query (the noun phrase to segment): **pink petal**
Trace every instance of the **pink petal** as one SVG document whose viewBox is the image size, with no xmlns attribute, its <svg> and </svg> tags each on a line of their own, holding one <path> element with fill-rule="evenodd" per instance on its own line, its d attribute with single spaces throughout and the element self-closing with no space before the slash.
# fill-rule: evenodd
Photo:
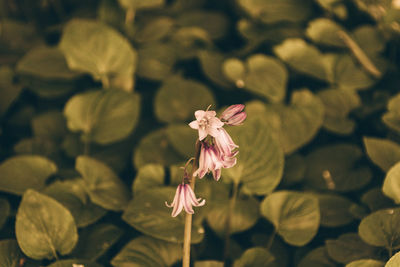
<svg viewBox="0 0 400 267">
<path fill-rule="evenodd" d="M 215 128 L 221 128 L 224 124 L 221 120 L 215 117 L 213 117 L 209 119 L 209 121 L 210 127 Z"/>
<path fill-rule="evenodd" d="M 189 126 L 193 129 L 198 129 L 199 128 L 199 124 L 197 120 L 194 121 L 193 120 L 190 124 L 189 122 Z"/>
<path fill-rule="evenodd" d="M 226 123 L 226 124 L 234 126 L 241 125 L 246 118 L 247 116 L 248 115 L 244 112 L 242 112 L 230 118 Z"/>
<path fill-rule="evenodd" d="M 242 104 L 235 104 L 237 105 L 232 105 L 227 108 L 221 115 L 221 119 L 228 120 L 233 116 L 238 113 L 242 111 L 243 110 L 245 106 Z"/>
<path fill-rule="evenodd" d="M 196 112 L 194 113 L 197 120 L 201 120 L 206 114 L 207 113 L 203 110 L 196 110 L 198 111 L 194 111 Z"/>
<path fill-rule="evenodd" d="M 199 134 L 199 140 L 201 141 L 207 137 L 207 131 L 204 129 L 199 128 L 198 130 Z"/>
</svg>

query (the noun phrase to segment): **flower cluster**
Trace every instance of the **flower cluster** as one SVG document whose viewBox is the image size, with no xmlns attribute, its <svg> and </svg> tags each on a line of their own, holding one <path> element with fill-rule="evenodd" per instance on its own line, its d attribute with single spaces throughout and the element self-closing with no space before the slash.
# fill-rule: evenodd
<svg viewBox="0 0 400 267">
<path fill-rule="evenodd" d="M 201 144 L 200 155 L 198 161 L 199 168 L 193 172 L 193 177 L 197 176 L 201 179 L 210 171 L 217 182 L 221 176 L 221 169 L 233 167 L 236 163 L 236 158 L 238 146 L 233 141 L 229 134 L 223 127 L 225 124 L 233 126 L 240 125 L 246 118 L 246 114 L 243 110 L 245 105 L 237 104 L 229 107 L 223 112 L 219 118 L 216 117 L 216 112 L 207 110 L 199 110 L 195 112 L 196 120 L 188 124 L 192 128 L 198 130 L 199 140 Z M 169 207 L 173 207 L 172 216 L 177 216 L 184 208 L 187 213 L 193 214 L 192 206 L 201 206 L 205 204 L 205 200 L 198 202 L 202 199 L 197 199 L 193 191 L 189 185 L 185 184 L 185 180 L 190 180 L 185 170 L 185 174 L 183 182 L 178 187 L 173 201 L 171 205 L 165 204 Z"/>
</svg>

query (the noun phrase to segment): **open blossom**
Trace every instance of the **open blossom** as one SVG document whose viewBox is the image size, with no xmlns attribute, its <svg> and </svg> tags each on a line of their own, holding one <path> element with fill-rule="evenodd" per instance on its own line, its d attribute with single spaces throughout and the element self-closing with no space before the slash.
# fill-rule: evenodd
<svg viewBox="0 0 400 267">
<path fill-rule="evenodd" d="M 167 207 L 173 208 L 171 216 L 175 217 L 184 209 L 187 213 L 192 214 L 194 213 L 192 206 L 198 207 L 199 206 L 203 206 L 205 203 L 205 199 L 201 200 L 201 198 L 196 198 L 196 197 L 192 189 L 189 184 L 181 183 L 177 188 L 173 201 L 170 205 L 166 202 L 165 203 Z"/>
<path fill-rule="evenodd" d="M 226 124 L 234 126 L 242 124 L 242 122 L 246 119 L 247 115 L 246 114 L 243 110 L 245 106 L 242 104 L 235 104 L 237 105 L 232 105 L 227 108 L 221 115 L 221 120 L 223 120 Z"/>
<path fill-rule="evenodd" d="M 214 179 L 218 181 L 220 177 L 221 173 L 221 169 L 223 166 L 223 162 L 222 162 L 220 153 L 216 148 L 215 146 L 211 145 L 210 145 L 206 142 L 202 142 L 201 147 L 199 161 L 199 168 L 195 171 L 193 175 L 195 176 L 199 175 L 199 178 L 203 178 L 208 172 L 212 172 Z"/>
<path fill-rule="evenodd" d="M 219 134 L 218 129 L 222 127 L 224 124 L 221 120 L 216 117 L 216 112 L 214 111 L 209 111 L 197 110 L 195 113 L 196 120 L 189 123 L 189 126 L 194 129 L 198 130 L 199 135 L 199 139 L 200 141 L 207 137 L 207 135 L 211 135 L 211 136 L 215 137 Z"/>
</svg>

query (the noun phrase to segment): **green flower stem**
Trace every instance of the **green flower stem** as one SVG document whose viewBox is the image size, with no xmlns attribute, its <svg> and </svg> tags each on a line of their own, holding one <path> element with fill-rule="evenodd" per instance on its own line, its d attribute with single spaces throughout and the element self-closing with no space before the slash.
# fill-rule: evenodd
<svg viewBox="0 0 400 267">
<path fill-rule="evenodd" d="M 192 214 L 186 213 L 185 220 L 184 234 L 183 253 L 182 266 L 185 267 L 189 267 L 190 265 L 191 234 L 192 226 Z M 192 165 L 190 185 L 194 192 L 195 186 L 195 182 L 196 178 L 197 177 L 193 176 L 194 171 L 198 168 L 198 163 L 200 151 L 201 143 L 202 142 L 198 141 L 196 143 L 196 151 L 194 159 Z"/>
<path fill-rule="evenodd" d="M 229 257 L 230 245 L 230 241 L 231 223 L 231 219 L 236 203 L 236 201 L 238 193 L 238 189 L 239 185 L 238 181 L 234 180 L 233 185 L 233 190 L 231 198 L 230 197 L 228 212 L 226 222 L 225 240 L 224 253 L 224 259 L 225 263 L 226 261 Z"/>
<path fill-rule="evenodd" d="M 273 244 L 273 242 L 275 238 L 277 232 L 275 228 L 274 228 L 273 232 L 272 232 L 267 244 L 266 249 L 269 251 L 271 248 Z"/>
</svg>

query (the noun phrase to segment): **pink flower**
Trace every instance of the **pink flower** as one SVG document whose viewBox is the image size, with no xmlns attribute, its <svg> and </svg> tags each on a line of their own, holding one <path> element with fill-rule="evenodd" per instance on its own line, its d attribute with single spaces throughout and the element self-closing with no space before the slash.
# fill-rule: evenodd
<svg viewBox="0 0 400 267">
<path fill-rule="evenodd" d="M 199 168 L 194 172 L 194 176 L 198 175 L 200 177 L 198 178 L 203 178 L 208 172 L 212 172 L 214 179 L 218 181 L 220 179 L 221 173 L 221 168 L 225 165 L 222 161 L 221 155 L 217 149 L 212 145 L 210 145 L 206 142 L 202 142 L 201 147 L 199 161 Z"/>
<path fill-rule="evenodd" d="M 192 189 L 189 184 L 181 183 L 177 188 L 175 196 L 173 202 L 169 205 L 166 201 L 165 203 L 167 207 L 173 208 L 171 216 L 176 217 L 184 208 L 187 213 L 192 214 L 194 213 L 192 206 L 199 207 L 199 206 L 203 206 L 205 203 L 205 199 L 201 200 L 201 198 L 196 198 L 196 197 Z"/>
<path fill-rule="evenodd" d="M 216 137 L 219 133 L 218 129 L 222 127 L 224 124 L 221 120 L 216 117 L 216 112 L 214 111 L 209 111 L 197 110 L 195 113 L 196 120 L 189 123 L 189 126 L 194 129 L 197 129 L 199 134 L 199 139 L 200 141 L 207 137 L 208 134 L 214 137 Z"/>
<path fill-rule="evenodd" d="M 221 120 L 223 120 L 226 124 L 234 126 L 242 124 L 242 122 L 246 119 L 247 115 L 246 114 L 243 110 L 245 106 L 242 104 L 235 104 L 237 105 L 232 105 L 227 108 L 221 115 Z"/>
<path fill-rule="evenodd" d="M 239 147 L 239 146 L 235 144 L 230 136 L 224 128 L 221 128 L 217 130 L 221 133 L 216 137 L 215 138 L 215 142 L 216 146 L 223 156 L 229 157 L 233 157 L 237 154 L 233 152 L 234 149 Z"/>
</svg>

